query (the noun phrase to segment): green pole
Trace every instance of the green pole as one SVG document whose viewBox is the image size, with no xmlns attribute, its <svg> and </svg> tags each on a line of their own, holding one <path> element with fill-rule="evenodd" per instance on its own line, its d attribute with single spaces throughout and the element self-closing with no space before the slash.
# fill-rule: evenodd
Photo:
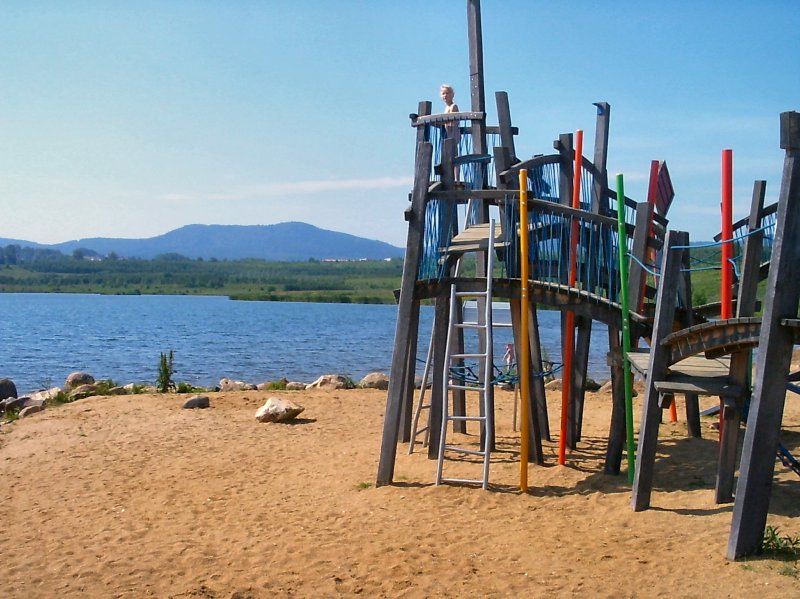
<svg viewBox="0 0 800 599">
<path fill-rule="evenodd" d="M 624 185 L 622 174 L 616 174 L 619 260 L 621 289 L 620 290 L 621 303 L 623 371 L 625 394 L 626 437 L 627 445 L 628 475 L 629 482 L 633 484 L 635 467 L 635 458 L 632 397 L 633 393 L 632 374 L 628 354 L 631 345 L 628 287 L 628 270 L 627 239 L 625 217 Z"/>
</svg>

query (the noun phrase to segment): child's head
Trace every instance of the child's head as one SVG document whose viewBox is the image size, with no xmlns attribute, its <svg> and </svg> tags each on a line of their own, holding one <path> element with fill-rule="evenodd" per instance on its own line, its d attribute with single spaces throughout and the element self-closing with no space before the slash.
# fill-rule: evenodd
<svg viewBox="0 0 800 599">
<path fill-rule="evenodd" d="M 440 97 L 445 103 L 449 105 L 453 100 L 454 96 L 454 92 L 453 87 L 447 84 L 443 84 L 440 88 Z"/>
</svg>

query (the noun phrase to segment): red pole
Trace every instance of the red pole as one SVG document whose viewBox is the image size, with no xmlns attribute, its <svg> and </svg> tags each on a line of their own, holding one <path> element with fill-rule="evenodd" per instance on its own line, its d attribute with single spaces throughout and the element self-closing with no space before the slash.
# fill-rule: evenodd
<svg viewBox="0 0 800 599">
<path fill-rule="evenodd" d="M 572 364 L 574 348 L 574 314 L 571 310 L 566 312 L 565 330 L 562 334 L 564 369 L 562 376 L 562 397 L 558 464 L 565 465 L 566 460 L 566 443 L 570 406 L 570 401 L 572 377 Z M 576 135 L 576 142 L 574 166 L 572 208 L 580 209 L 583 134 L 583 130 L 577 130 Z M 577 249 L 579 229 L 577 220 L 573 219 L 571 229 L 570 239 L 569 270 L 569 287 L 575 287 L 577 279 Z"/>
<path fill-rule="evenodd" d="M 733 245 L 731 241 L 733 236 L 733 191 L 732 187 L 733 179 L 733 153 L 731 149 L 723 149 L 722 154 L 722 197 L 721 201 L 722 231 L 721 264 L 721 309 L 720 318 L 725 319 L 733 317 L 732 300 L 733 276 L 732 261 L 733 255 Z"/>
<path fill-rule="evenodd" d="M 732 296 L 733 276 L 731 260 L 733 256 L 732 233 L 733 192 L 732 188 L 733 174 L 733 154 L 731 149 L 723 149 L 722 154 L 721 211 L 721 227 L 722 231 L 720 301 L 721 299 L 720 318 L 725 319 L 732 318 Z M 724 425 L 723 418 L 723 411 L 721 405 L 719 420 L 719 434 L 721 439 Z"/>
</svg>

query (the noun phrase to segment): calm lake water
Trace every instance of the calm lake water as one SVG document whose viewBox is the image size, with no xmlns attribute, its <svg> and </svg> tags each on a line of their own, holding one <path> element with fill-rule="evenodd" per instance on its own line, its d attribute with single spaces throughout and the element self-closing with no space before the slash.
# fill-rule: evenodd
<svg viewBox="0 0 800 599">
<path fill-rule="evenodd" d="M 175 350 L 175 380 L 202 386 L 214 386 L 224 377 L 255 383 L 281 378 L 309 382 L 323 374 L 340 372 L 357 380 L 372 371 L 390 372 L 397 306 L 234 301 L 221 297 L 165 296 L 116 296 L 57 294 L 0 294 L 0 376 L 14 380 L 21 393 L 62 384 L 70 371 L 86 370 L 98 379 L 110 378 L 121 384 L 132 382 L 152 384 L 155 380 L 160 353 Z M 595 324 L 592 338 L 590 376 L 599 380 L 609 378 L 606 364 L 607 336 L 604 325 Z M 560 353 L 559 313 L 544 311 L 540 313 L 541 336 L 548 355 L 555 358 Z M 432 307 L 422 307 L 419 359 L 424 361 L 433 315 Z M 500 328 L 495 334 L 495 362 L 500 366 L 505 344 L 510 341 L 510 330 Z"/>
</svg>

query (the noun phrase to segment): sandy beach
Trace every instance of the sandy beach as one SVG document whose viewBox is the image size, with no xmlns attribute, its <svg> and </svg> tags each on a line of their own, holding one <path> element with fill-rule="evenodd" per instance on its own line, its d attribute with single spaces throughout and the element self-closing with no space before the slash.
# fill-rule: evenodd
<svg viewBox="0 0 800 599">
<path fill-rule="evenodd" d="M 147 395 L 88 398 L 0 427 L 0 555 L 4 556 L 0 592 L 6 598 L 98 597 L 243 598 L 258 597 L 533 597 L 556 596 L 617 597 L 788 597 L 800 595 L 798 563 L 765 556 L 734 563 L 724 558 L 732 507 L 713 503 L 716 439 L 711 417 L 703 420 L 704 439 L 687 439 L 685 423 L 662 424 L 652 509 L 635 515 L 629 508 L 630 494 L 626 476 L 605 476 L 601 469 L 612 399 L 606 394 L 588 393 L 583 439 L 578 450 L 569 453 L 567 467 L 555 466 L 556 443 L 546 444 L 549 467 L 530 466 L 528 495 L 519 494 L 518 436 L 511 429 L 512 393 L 499 391 L 497 398 L 498 451 L 493 457 L 490 490 L 433 485 L 436 464 L 419 451 L 407 456 L 407 446 L 399 446 L 394 486 L 374 488 L 386 393 L 372 390 L 323 391 L 210 393 L 211 409 L 181 410 L 185 395 Z M 768 523 L 791 535 L 800 536 L 800 478 L 778 463 Z M 307 409 L 293 424 L 260 424 L 254 418 L 255 411 L 271 395 L 287 396 Z M 800 402 L 790 396 L 785 407 L 783 442 L 793 451 L 800 449 Z M 449 462 L 448 474 L 478 476 L 476 464 Z M 550 395 L 553 431 L 559 396 Z"/>
</svg>

